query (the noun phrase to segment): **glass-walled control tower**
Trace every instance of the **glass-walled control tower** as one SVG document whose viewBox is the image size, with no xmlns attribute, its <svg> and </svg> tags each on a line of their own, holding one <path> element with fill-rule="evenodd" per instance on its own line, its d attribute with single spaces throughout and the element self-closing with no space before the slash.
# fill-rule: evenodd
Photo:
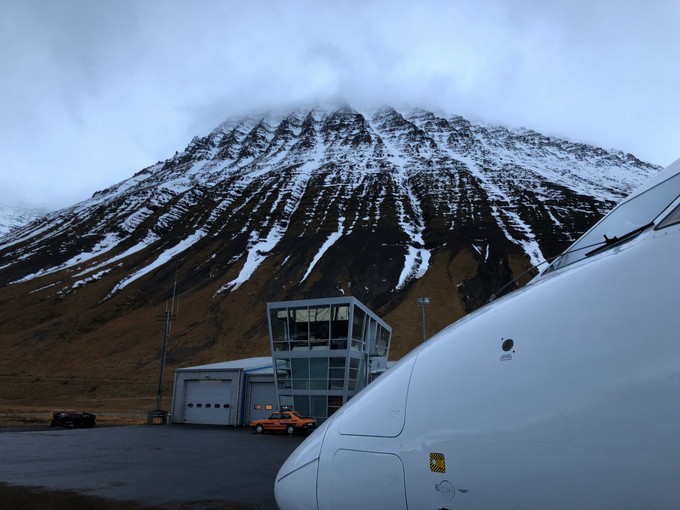
<svg viewBox="0 0 680 510">
<path fill-rule="evenodd" d="M 292 407 L 303 415 L 315 417 L 321 423 L 385 369 L 389 350 L 392 329 L 364 305 L 353 297 L 344 297 L 271 303 L 267 304 L 270 340 L 275 371 L 275 380 L 279 405 Z"/>
</svg>

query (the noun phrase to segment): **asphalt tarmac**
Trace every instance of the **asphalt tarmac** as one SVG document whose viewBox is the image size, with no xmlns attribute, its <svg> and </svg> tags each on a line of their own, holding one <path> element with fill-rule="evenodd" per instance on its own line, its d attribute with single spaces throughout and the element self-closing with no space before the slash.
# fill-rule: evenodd
<svg viewBox="0 0 680 510">
<path fill-rule="evenodd" d="M 273 488 L 276 473 L 287 457 L 305 437 L 270 434 L 258 435 L 246 428 L 181 425 L 146 425 L 81 429 L 46 428 L 42 430 L 0 430 L 0 483 L 12 486 L 22 486 L 52 491 L 68 491 L 109 500 L 133 502 L 141 508 L 222 509 L 247 509 L 276 510 Z"/>
</svg>

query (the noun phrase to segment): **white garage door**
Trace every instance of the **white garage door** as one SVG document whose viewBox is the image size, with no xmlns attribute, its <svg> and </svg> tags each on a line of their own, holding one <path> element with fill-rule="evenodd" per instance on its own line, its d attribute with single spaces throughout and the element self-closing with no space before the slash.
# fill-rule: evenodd
<svg viewBox="0 0 680 510">
<path fill-rule="evenodd" d="M 185 382 L 184 419 L 185 423 L 227 425 L 229 422 L 231 407 L 231 380 L 189 380 Z"/>
</svg>

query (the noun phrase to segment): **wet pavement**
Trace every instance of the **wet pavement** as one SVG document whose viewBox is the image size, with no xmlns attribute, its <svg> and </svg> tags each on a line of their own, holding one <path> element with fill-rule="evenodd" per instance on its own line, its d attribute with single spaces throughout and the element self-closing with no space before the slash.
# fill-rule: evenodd
<svg viewBox="0 0 680 510">
<path fill-rule="evenodd" d="M 0 482 L 8 485 L 38 487 L 53 491 L 70 491 L 112 500 L 132 501 L 141 506 L 167 508 L 229 508 L 277 510 L 273 490 L 274 479 L 279 467 L 305 437 L 268 434 L 258 435 L 243 428 L 181 425 L 147 425 L 145 426 L 97 427 L 90 429 L 0 430 Z"/>
</svg>

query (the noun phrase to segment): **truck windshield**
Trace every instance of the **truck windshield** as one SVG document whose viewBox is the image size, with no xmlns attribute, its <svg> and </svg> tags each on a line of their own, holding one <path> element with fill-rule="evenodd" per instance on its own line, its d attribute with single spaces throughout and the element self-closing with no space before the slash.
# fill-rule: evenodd
<svg viewBox="0 0 680 510">
<path fill-rule="evenodd" d="M 601 251 L 608 245 L 613 245 L 630 238 L 641 232 L 655 220 L 680 194 L 680 172 L 646 191 L 620 204 L 575 243 L 548 268 L 547 272 L 561 268 L 585 258 L 588 254 Z"/>
</svg>

